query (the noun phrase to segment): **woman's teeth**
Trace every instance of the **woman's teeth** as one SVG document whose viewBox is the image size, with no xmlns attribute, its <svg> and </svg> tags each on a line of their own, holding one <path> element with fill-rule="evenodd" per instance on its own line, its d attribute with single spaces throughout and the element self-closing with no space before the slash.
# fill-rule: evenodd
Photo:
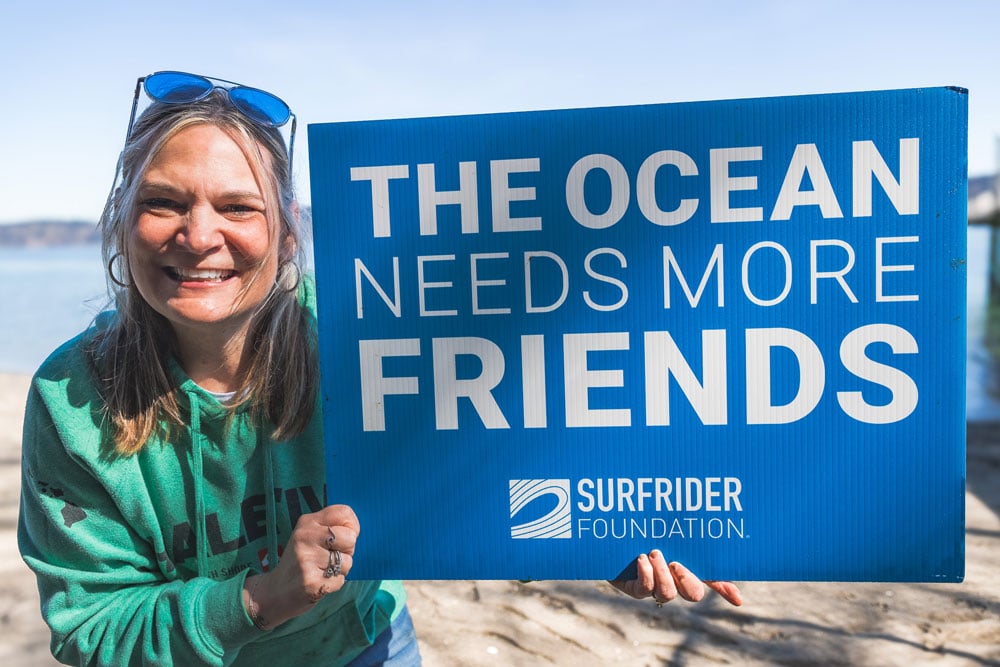
<svg viewBox="0 0 1000 667">
<path fill-rule="evenodd" d="M 168 267 L 168 271 L 176 280 L 191 281 L 221 281 L 227 279 L 233 275 L 234 271 L 230 270 L 212 269 L 192 269 L 176 267 Z"/>
</svg>

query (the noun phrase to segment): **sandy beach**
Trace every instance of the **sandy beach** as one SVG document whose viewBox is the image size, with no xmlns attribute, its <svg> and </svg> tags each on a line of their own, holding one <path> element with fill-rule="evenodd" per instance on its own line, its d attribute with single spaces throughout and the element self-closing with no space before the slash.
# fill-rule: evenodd
<svg viewBox="0 0 1000 667">
<path fill-rule="evenodd" d="M 750 582 L 741 585 L 746 604 L 733 609 L 712 593 L 700 604 L 676 602 L 659 609 L 650 601 L 632 601 L 602 582 L 408 581 L 411 608 L 426 666 L 637 665 L 891 665 L 920 666 L 1000 665 L 1000 424 L 969 424 L 968 437 L 966 580 L 961 584 L 814 584 Z M 16 546 L 21 422 L 29 378 L 0 374 L 0 664 L 10 667 L 58 664 L 48 654 L 48 632 L 40 616 L 34 578 L 20 559 Z"/>
</svg>

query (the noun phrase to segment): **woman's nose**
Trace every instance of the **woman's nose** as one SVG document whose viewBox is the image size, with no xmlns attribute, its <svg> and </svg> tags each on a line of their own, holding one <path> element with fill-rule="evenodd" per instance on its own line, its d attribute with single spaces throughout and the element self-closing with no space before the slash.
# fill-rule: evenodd
<svg viewBox="0 0 1000 667">
<path fill-rule="evenodd" d="M 211 206 L 197 206 L 191 208 L 186 217 L 186 224 L 178 231 L 177 242 L 185 248 L 194 253 L 204 253 L 214 249 L 223 244 L 224 240 L 221 227 L 222 219 Z"/>
</svg>

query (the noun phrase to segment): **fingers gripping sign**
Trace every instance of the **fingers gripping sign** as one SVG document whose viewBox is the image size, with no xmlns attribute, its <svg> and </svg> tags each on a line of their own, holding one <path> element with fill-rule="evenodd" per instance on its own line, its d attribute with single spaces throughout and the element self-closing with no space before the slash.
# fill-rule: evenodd
<svg viewBox="0 0 1000 667">
<path fill-rule="evenodd" d="M 738 606 L 742 604 L 742 597 L 738 587 L 730 582 L 703 581 L 678 561 L 668 562 L 660 550 L 653 550 L 648 555 L 642 554 L 617 578 L 610 583 L 625 594 L 638 599 L 652 597 L 659 607 L 673 600 L 678 596 L 690 602 L 700 601 L 705 596 L 705 585 L 717 592 L 731 604 Z"/>
<path fill-rule="evenodd" d="M 338 590 L 343 586 L 352 566 L 360 526 L 354 511 L 346 505 L 330 505 L 317 512 L 303 515 L 298 521 L 285 548 L 283 556 L 277 567 L 268 574 L 248 576 L 244 589 L 244 602 L 253 620 L 260 628 L 269 629 L 291 618 L 301 615 L 326 595 Z"/>
</svg>

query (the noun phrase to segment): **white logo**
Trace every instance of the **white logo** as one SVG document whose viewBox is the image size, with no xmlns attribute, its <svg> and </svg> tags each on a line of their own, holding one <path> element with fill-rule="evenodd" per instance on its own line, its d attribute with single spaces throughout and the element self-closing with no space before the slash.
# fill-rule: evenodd
<svg viewBox="0 0 1000 667">
<path fill-rule="evenodd" d="M 510 504 L 510 515 L 512 520 L 526 505 L 537 499 L 551 495 L 556 497 L 556 507 L 540 518 L 517 525 L 511 525 L 511 537 L 515 539 L 567 539 L 572 537 L 570 496 L 570 480 L 566 479 L 509 480 Z"/>
</svg>

